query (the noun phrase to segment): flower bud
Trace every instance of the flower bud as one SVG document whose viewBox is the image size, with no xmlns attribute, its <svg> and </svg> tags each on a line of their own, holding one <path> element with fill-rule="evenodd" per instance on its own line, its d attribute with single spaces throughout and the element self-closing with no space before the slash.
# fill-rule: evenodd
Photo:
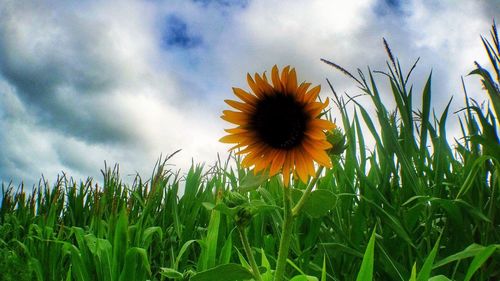
<svg viewBox="0 0 500 281">
<path fill-rule="evenodd" d="M 248 201 L 247 197 L 238 192 L 232 191 L 228 191 L 230 192 L 226 192 L 223 198 L 223 202 L 230 208 L 236 207 L 241 205 L 247 203 Z"/>
<path fill-rule="evenodd" d="M 237 226 L 240 227 L 246 227 L 250 223 L 253 216 L 253 214 L 250 207 L 248 206 L 240 206 L 234 218 L 234 220 Z"/>
<path fill-rule="evenodd" d="M 346 139 L 345 135 L 340 128 L 337 127 L 332 130 L 326 133 L 327 140 L 332 146 L 331 148 L 327 150 L 327 152 L 330 156 L 339 155 L 343 153 L 347 147 L 346 143 Z"/>
</svg>

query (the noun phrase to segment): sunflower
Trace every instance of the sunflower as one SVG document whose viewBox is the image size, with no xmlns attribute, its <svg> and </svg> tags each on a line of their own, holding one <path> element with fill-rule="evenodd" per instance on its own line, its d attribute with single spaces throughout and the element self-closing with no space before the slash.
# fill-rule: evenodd
<svg viewBox="0 0 500 281">
<path fill-rule="evenodd" d="M 298 85 L 296 71 L 288 66 L 283 69 L 280 75 L 276 64 L 272 69 L 271 75 L 272 83 L 268 81 L 265 72 L 260 76 L 257 72 L 254 77 L 247 73 L 247 80 L 251 90 L 250 92 L 237 88 L 233 88 L 234 93 L 241 101 L 225 100 L 227 104 L 237 110 L 224 110 L 221 118 L 238 126 L 225 130 L 228 134 L 220 139 L 221 142 L 235 144 L 230 150 L 241 149 L 236 154 L 245 155 L 241 163 L 243 167 L 249 168 L 253 166 L 256 173 L 269 168 L 270 177 L 282 171 L 285 186 L 289 186 L 290 174 L 297 175 L 302 182 L 307 182 L 309 176 L 314 176 L 315 172 L 314 162 L 329 168 L 332 164 L 326 150 L 332 147 L 326 138 L 325 132 L 334 129 L 336 124 L 321 118 L 321 113 L 328 105 L 328 99 L 324 102 L 317 101 L 320 90 L 320 85 L 309 89 L 311 83 L 304 82 Z"/>
</svg>

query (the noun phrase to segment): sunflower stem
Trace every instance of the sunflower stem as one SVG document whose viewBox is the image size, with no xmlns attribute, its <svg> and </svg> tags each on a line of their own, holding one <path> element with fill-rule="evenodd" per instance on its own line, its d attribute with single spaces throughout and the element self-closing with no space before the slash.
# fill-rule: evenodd
<svg viewBox="0 0 500 281">
<path fill-rule="evenodd" d="M 299 200 L 297 204 L 293 207 L 292 212 L 292 216 L 295 217 L 299 214 L 305 203 L 310 195 L 313 188 L 316 184 L 322 172 L 324 167 L 323 166 L 319 166 L 315 176 L 311 181 L 304 192 L 302 196 Z"/>
<path fill-rule="evenodd" d="M 260 272 L 257 265 L 249 243 L 247 235 L 244 227 L 237 227 L 240 235 L 240 238 L 251 267 L 252 268 L 252 272 L 256 281 L 262 281 L 262 276 L 261 278 Z"/>
<path fill-rule="evenodd" d="M 284 280 L 284 276 L 286 264 L 292 236 L 293 232 L 293 226 L 294 218 L 292 215 L 291 204 L 291 192 L 290 187 L 284 187 L 284 197 L 283 195 L 284 203 L 284 219 L 279 248 L 276 270 L 275 272 L 274 281 L 280 281 Z"/>
</svg>

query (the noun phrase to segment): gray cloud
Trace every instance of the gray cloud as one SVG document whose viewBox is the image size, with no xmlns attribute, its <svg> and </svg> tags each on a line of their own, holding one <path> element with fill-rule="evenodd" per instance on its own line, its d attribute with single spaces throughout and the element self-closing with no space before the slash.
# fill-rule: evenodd
<svg viewBox="0 0 500 281">
<path fill-rule="evenodd" d="M 18 2 L 12 2 L 4 5 L 0 26 L 0 70 L 2 74 L 16 90 L 17 94 L 30 110 L 36 114 L 41 125 L 57 129 L 68 135 L 74 135 L 89 142 L 111 142 L 133 140 L 133 132 L 129 130 L 113 116 L 113 105 L 95 107 L 103 100 L 95 97 L 106 95 L 124 79 L 127 73 L 119 69 L 127 62 L 119 60 L 123 58 L 111 56 L 115 48 L 112 36 L 108 36 L 110 26 L 98 20 L 92 21 L 85 21 L 81 14 L 72 11 L 67 13 L 54 12 L 51 5 L 34 4 L 28 7 Z"/>
<path fill-rule="evenodd" d="M 500 13 L 500 8 L 495 1 L 415 1 L 386 1 L 364 0 L 351 2 L 320 0 L 283 2 L 278 0 L 228 1 L 132 1 L 108 2 L 12 1 L 0 0 L 0 143 L 2 150 L 0 160 L 0 181 L 36 182 L 42 173 L 51 179 L 63 170 L 77 178 L 98 177 L 104 161 L 120 163 L 125 174 L 137 172 L 148 175 L 158 156 L 183 148 L 173 161 L 184 170 L 193 160 L 211 162 L 215 160 L 217 152 L 225 153 L 226 147 L 217 142 L 227 124 L 219 119 L 224 99 L 232 97 L 231 86 L 246 88 L 245 73 L 268 71 L 275 64 L 296 66 L 300 79 L 323 85 L 323 96 L 330 95 L 324 78 L 328 76 L 339 92 L 360 93 L 353 82 L 319 61 L 321 57 L 331 60 L 355 72 L 356 68 L 386 69 L 382 37 L 386 38 L 407 70 L 418 56 L 421 60 L 414 76 L 415 89 L 421 89 L 429 72 L 433 69 L 434 105 L 440 109 L 452 95 L 461 96 L 460 77 L 472 69 L 474 60 L 486 62 L 479 35 L 488 33 L 492 18 Z M 472 89 L 480 89 L 475 78 L 466 77 Z M 469 93 L 481 100 L 483 95 L 480 90 Z M 387 85 L 382 85 L 383 95 L 389 95 Z"/>
</svg>

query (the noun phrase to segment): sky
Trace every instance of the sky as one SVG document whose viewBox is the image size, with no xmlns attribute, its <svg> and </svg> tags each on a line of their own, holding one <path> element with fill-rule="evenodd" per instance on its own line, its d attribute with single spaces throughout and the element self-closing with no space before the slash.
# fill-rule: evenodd
<svg viewBox="0 0 500 281">
<path fill-rule="evenodd" d="M 471 96 L 481 101 L 485 95 L 474 76 L 465 76 L 474 68 L 473 61 L 488 65 L 479 35 L 488 36 L 494 16 L 500 15 L 500 1 L 368 0 L 348 1 L 334 0 L 284 1 L 272 0 L 58 1 L 0 0 L 0 182 L 17 186 L 22 182 L 29 188 L 43 176 L 52 184 L 62 172 L 78 180 L 90 177 L 100 181 L 105 160 L 108 166 L 119 163 L 123 181 L 131 181 L 137 172 L 145 178 L 151 175 L 156 160 L 182 148 L 169 162 L 172 168 L 186 172 L 192 163 L 204 163 L 208 167 L 214 164 L 218 155 L 226 158 L 228 146 L 217 142 L 229 125 L 220 119 L 221 111 L 227 108 L 223 100 L 233 98 L 232 87 L 248 89 L 245 78 L 247 73 L 270 71 L 273 65 L 296 67 L 299 79 L 322 85 L 322 98 L 331 97 L 325 78 L 332 82 L 338 93 L 360 94 L 354 82 L 320 61 L 320 57 L 330 60 L 353 72 L 358 68 L 384 70 L 386 57 L 382 41 L 384 36 L 406 71 L 419 56 L 419 63 L 412 79 L 416 92 L 420 93 L 427 77 L 432 70 L 433 105 L 439 114 L 453 95 L 452 109 L 458 110 L 464 103 L 460 80 L 463 75 Z M 394 104 L 387 98 L 388 106 Z"/>
</svg>

